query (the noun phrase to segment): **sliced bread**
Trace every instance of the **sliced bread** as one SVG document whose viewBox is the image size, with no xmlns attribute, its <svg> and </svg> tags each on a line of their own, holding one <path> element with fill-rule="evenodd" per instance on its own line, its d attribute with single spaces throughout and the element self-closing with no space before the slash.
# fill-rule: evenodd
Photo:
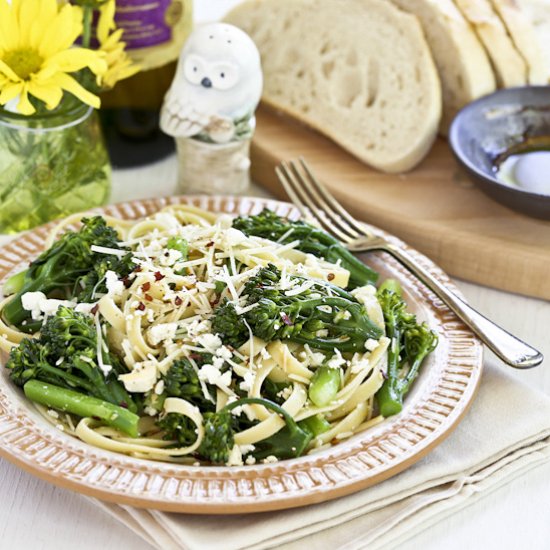
<svg viewBox="0 0 550 550">
<path fill-rule="evenodd" d="M 550 0 L 521 0 L 520 5 L 533 25 L 536 33 L 539 45 L 541 48 L 544 62 L 549 74 L 550 74 Z M 550 75 L 549 77 L 546 83 L 550 83 Z"/>
<path fill-rule="evenodd" d="M 499 87 L 506 87 L 521 86 L 528 83 L 526 63 L 515 46 L 502 21 L 495 11 L 490 0 L 455 0 L 455 2 L 466 18 L 473 26 L 485 48 L 493 65 Z"/>
<path fill-rule="evenodd" d="M 228 14 L 226 20 L 247 32 L 256 43 L 262 56 L 264 79 L 263 100 L 278 109 L 285 111 L 326 135 L 363 161 L 378 169 L 389 172 L 401 172 L 413 168 L 428 152 L 436 136 L 441 116 L 441 88 L 436 68 L 418 20 L 384 0 L 265 0 L 244 2 Z"/>
<path fill-rule="evenodd" d="M 528 83 L 536 85 L 548 83 L 549 75 L 549 71 L 544 61 L 543 53 L 536 35 L 535 28 L 525 11 L 518 0 L 491 0 L 493 6 L 505 24 L 512 39 L 516 47 L 524 59 L 527 65 Z M 550 41 L 550 36 L 547 36 L 545 40 Z"/>
<path fill-rule="evenodd" d="M 440 132 L 446 134 L 450 123 L 459 109 L 475 99 L 495 90 L 496 84 L 495 77 L 488 56 L 471 26 L 465 19 L 452 0 L 390 0 L 398 7 L 417 16 L 421 23 L 440 75 L 443 97 L 443 114 Z"/>
</svg>

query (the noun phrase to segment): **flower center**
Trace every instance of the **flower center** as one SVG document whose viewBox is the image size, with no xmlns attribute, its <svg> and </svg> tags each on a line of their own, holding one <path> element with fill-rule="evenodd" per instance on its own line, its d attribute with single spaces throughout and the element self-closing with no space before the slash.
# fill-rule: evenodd
<svg viewBox="0 0 550 550">
<path fill-rule="evenodd" d="M 43 60 L 36 50 L 30 49 L 20 49 L 18 50 L 14 50 L 6 53 L 3 57 L 4 62 L 23 80 L 28 80 L 31 74 L 38 72 L 40 70 Z"/>
</svg>

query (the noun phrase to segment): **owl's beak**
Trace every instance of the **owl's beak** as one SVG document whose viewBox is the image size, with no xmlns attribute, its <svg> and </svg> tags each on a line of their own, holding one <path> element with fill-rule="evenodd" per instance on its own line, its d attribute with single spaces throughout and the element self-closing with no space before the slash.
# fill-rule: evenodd
<svg viewBox="0 0 550 550">
<path fill-rule="evenodd" d="M 204 77 L 201 81 L 201 85 L 206 88 L 210 88 L 212 85 L 212 83 L 210 79 L 206 77 Z"/>
</svg>

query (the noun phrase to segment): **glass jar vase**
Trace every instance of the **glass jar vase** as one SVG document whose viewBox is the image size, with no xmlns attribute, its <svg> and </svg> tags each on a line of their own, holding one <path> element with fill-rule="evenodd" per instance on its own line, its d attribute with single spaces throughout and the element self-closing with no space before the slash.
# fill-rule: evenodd
<svg viewBox="0 0 550 550">
<path fill-rule="evenodd" d="M 96 112 L 91 108 L 71 98 L 63 101 L 55 111 L 26 116 L 0 109 L 0 233 L 15 233 L 66 215 L 105 204 L 109 199 L 111 170 Z"/>
</svg>

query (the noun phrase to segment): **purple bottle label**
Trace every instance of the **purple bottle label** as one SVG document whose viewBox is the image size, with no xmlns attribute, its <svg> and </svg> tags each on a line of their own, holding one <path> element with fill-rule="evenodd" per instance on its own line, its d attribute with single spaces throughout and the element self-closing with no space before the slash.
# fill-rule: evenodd
<svg viewBox="0 0 550 550">
<path fill-rule="evenodd" d="M 159 45 L 168 42 L 172 39 L 172 25 L 182 16 L 182 3 L 171 0 L 117 0 L 115 20 L 118 27 L 124 29 L 122 40 L 126 43 L 128 49 L 135 49 Z"/>
</svg>

